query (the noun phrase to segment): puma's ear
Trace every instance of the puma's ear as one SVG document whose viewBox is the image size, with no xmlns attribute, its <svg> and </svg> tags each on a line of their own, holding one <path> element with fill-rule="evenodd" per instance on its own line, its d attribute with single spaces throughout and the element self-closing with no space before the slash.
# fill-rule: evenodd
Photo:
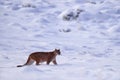
<svg viewBox="0 0 120 80">
<path fill-rule="evenodd" d="M 60 49 L 56 49 L 59 51 L 60 51 Z"/>
<path fill-rule="evenodd" d="M 55 47 L 55 52 L 57 50 Z"/>
<path fill-rule="evenodd" d="M 55 51 L 60 51 L 60 49 L 56 49 L 55 47 Z"/>
</svg>

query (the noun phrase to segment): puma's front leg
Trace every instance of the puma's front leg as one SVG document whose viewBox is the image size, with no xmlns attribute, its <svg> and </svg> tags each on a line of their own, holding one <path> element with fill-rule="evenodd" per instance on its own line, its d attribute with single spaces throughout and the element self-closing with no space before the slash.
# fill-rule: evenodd
<svg viewBox="0 0 120 80">
<path fill-rule="evenodd" d="M 47 62 L 47 65 L 49 65 L 51 61 L 49 59 Z"/>
<path fill-rule="evenodd" d="M 53 60 L 53 62 L 56 66 L 57 64 L 56 60 Z"/>
</svg>

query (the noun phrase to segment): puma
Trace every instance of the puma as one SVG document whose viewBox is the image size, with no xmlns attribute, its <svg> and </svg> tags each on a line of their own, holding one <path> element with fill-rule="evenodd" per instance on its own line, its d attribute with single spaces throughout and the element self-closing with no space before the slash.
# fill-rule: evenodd
<svg viewBox="0 0 120 80">
<path fill-rule="evenodd" d="M 54 51 L 48 52 L 35 52 L 30 54 L 26 63 L 22 65 L 18 65 L 17 67 L 22 67 L 26 65 L 30 65 L 34 63 L 35 60 L 37 66 L 38 65 L 40 64 L 38 63 L 46 62 L 48 66 L 50 63 L 51 62 L 52 62 L 56 65 L 57 65 L 56 58 L 56 56 L 61 54 L 60 49 L 55 49 Z"/>
</svg>

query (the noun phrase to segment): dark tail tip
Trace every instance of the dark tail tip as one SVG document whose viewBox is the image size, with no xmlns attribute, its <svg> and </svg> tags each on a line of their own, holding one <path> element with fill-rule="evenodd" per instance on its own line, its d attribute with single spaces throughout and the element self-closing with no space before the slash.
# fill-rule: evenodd
<svg viewBox="0 0 120 80">
<path fill-rule="evenodd" d="M 19 65 L 16 67 L 23 67 L 23 65 Z"/>
</svg>

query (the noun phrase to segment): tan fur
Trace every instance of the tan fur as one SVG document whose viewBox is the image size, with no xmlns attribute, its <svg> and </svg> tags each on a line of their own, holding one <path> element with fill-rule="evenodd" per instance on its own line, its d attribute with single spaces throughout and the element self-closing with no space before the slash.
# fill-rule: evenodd
<svg viewBox="0 0 120 80">
<path fill-rule="evenodd" d="M 30 54 L 27 61 L 24 65 L 19 65 L 16 67 L 21 67 L 26 65 L 30 65 L 34 63 L 35 60 L 37 66 L 38 65 L 40 64 L 38 63 L 46 62 L 48 66 L 50 63 L 51 62 L 52 62 L 56 65 L 57 65 L 56 58 L 56 56 L 61 54 L 60 51 L 60 50 L 55 49 L 54 51 L 50 52 L 35 52 Z"/>
</svg>

